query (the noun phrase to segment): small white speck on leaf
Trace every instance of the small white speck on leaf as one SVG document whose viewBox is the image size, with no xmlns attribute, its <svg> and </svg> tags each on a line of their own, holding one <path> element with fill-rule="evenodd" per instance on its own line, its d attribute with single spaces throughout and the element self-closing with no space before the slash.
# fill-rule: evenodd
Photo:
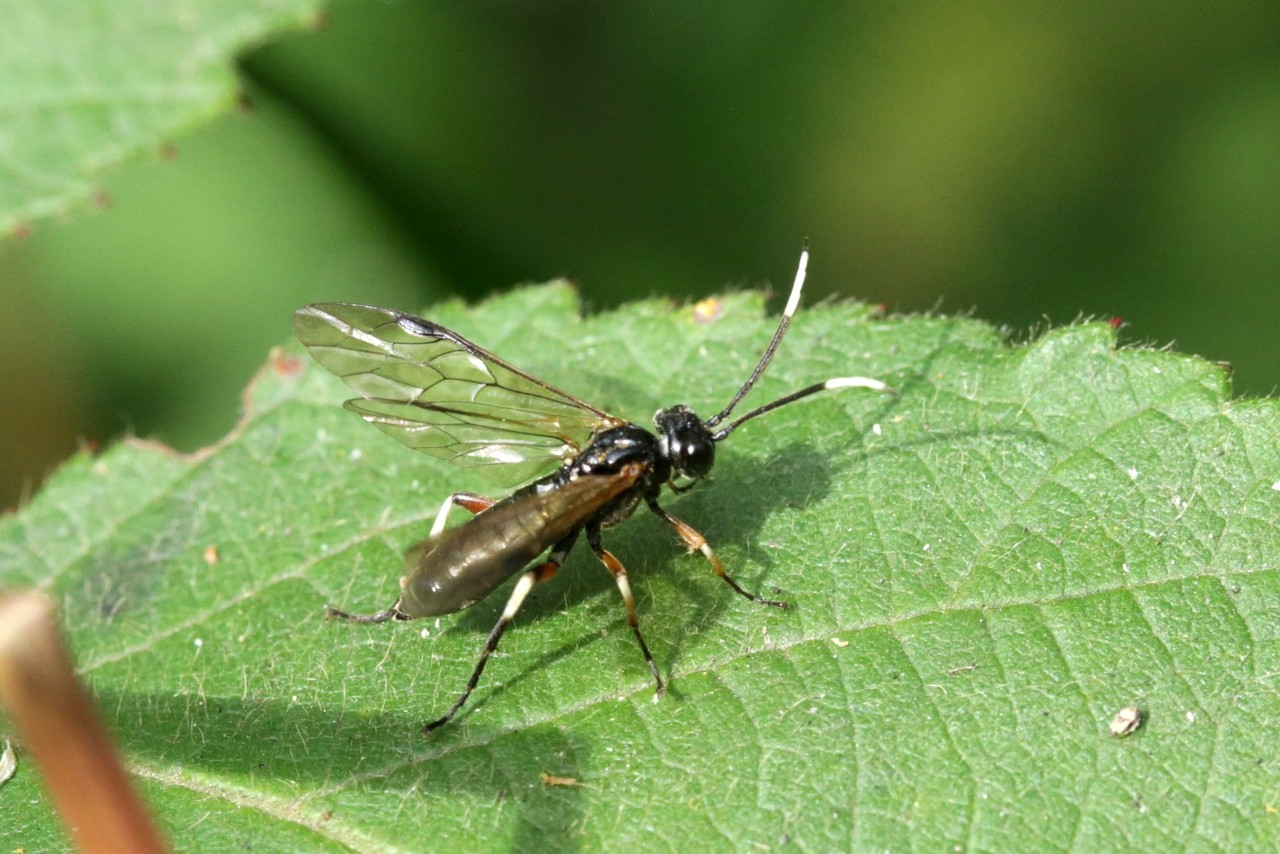
<svg viewBox="0 0 1280 854">
<path fill-rule="evenodd" d="M 1188 711 L 1185 716 L 1188 723 L 1190 724 L 1194 724 L 1196 719 L 1196 713 L 1193 711 Z"/>
<path fill-rule="evenodd" d="M 836 637 L 831 638 L 832 643 L 839 648 L 845 648 L 849 646 L 849 641 Z"/>
<path fill-rule="evenodd" d="M 881 424 L 877 422 L 872 425 L 871 431 L 874 435 L 878 436 L 882 435 L 882 428 Z"/>
<path fill-rule="evenodd" d="M 1115 716 L 1109 726 L 1110 733 L 1117 737 L 1125 737 L 1137 730 L 1143 722 L 1144 716 L 1143 712 L 1136 706 L 1130 706 L 1121 709 Z"/>
<path fill-rule="evenodd" d="M 1139 476 L 1139 471 L 1135 468 L 1132 467 L 1127 470 L 1127 473 L 1131 480 L 1136 480 Z"/>
<path fill-rule="evenodd" d="M 351 461 L 357 461 L 361 459 L 363 455 L 362 450 L 358 448 L 355 448 L 350 451 L 348 456 Z"/>
<path fill-rule="evenodd" d="M 203 638 L 195 638 L 193 641 L 194 646 L 198 649 L 203 646 Z"/>
</svg>

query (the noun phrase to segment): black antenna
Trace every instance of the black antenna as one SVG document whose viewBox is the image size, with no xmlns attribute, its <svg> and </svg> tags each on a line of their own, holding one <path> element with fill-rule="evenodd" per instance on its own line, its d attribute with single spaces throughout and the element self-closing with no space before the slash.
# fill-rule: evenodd
<svg viewBox="0 0 1280 854">
<path fill-rule="evenodd" d="M 760 377 L 770 362 L 789 326 L 791 318 L 797 308 L 805 279 L 809 257 L 807 237 L 803 243 L 798 268 L 789 298 L 778 327 L 770 343 L 750 377 L 733 398 L 723 411 L 704 422 L 707 427 L 714 427 L 727 417 Z"/>
<path fill-rule="evenodd" d="M 823 390 L 859 387 L 890 394 L 897 395 L 897 391 L 878 380 L 864 377 L 839 377 L 815 384 L 759 407 L 738 418 L 721 430 L 712 435 L 713 440 L 718 441 L 724 438 L 744 422 L 765 413 Z"/>
<path fill-rule="evenodd" d="M 749 391 L 763 373 L 772 359 L 789 327 L 791 319 L 798 307 L 806 275 L 809 255 L 807 238 L 803 244 L 797 271 L 791 292 L 778 327 L 771 341 L 751 375 L 724 410 L 704 422 L 706 428 L 713 428 L 726 418 Z M 892 394 L 897 392 L 878 380 L 862 377 L 838 377 L 810 386 L 755 409 L 733 421 L 726 427 L 712 435 L 713 440 L 718 441 L 723 439 L 744 422 L 772 410 L 823 390 L 856 387 L 866 388 Z"/>
</svg>

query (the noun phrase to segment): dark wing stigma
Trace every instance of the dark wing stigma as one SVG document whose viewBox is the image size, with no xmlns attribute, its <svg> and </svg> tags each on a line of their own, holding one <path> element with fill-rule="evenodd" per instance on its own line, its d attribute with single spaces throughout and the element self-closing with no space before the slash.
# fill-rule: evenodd
<svg viewBox="0 0 1280 854">
<path fill-rule="evenodd" d="M 307 305 L 294 314 L 296 336 L 322 365 L 364 398 L 348 400 L 344 406 L 408 447 L 464 467 L 491 467 L 496 481 L 518 484 L 576 456 L 596 432 L 625 422 L 583 402 L 518 369 L 447 328 L 413 316 L 381 308 L 341 303 Z"/>
</svg>

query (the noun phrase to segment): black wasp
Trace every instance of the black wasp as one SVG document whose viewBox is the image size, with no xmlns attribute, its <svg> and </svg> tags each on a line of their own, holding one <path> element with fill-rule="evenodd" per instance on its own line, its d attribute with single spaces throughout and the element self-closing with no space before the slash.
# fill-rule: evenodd
<svg viewBox="0 0 1280 854">
<path fill-rule="evenodd" d="M 665 484 L 678 494 L 690 488 L 712 470 L 717 444 L 747 420 L 823 390 L 856 387 L 891 393 L 882 381 L 859 377 L 834 378 L 803 388 L 725 423 L 731 412 L 758 380 L 776 352 L 800 300 L 808 259 L 806 246 L 778 328 L 751 376 L 722 411 L 705 421 L 684 404 L 658 410 L 652 431 L 593 407 L 524 372 L 446 328 L 420 318 L 381 308 L 341 303 L 309 304 L 294 315 L 296 335 L 318 361 L 362 396 L 344 405 L 406 446 L 466 467 L 493 467 L 516 483 L 555 469 L 499 501 L 470 492 L 456 492 L 443 503 L 427 539 L 409 549 L 398 600 L 390 607 L 372 615 L 354 615 L 330 607 L 329 616 L 369 624 L 454 613 L 475 604 L 513 575 L 524 570 L 486 642 L 465 689 L 445 715 L 425 725 L 424 734 L 448 722 L 469 698 L 501 637 L 535 584 L 552 578 L 581 534 L 614 578 L 626 608 L 628 620 L 661 695 L 665 684 L 641 634 L 626 569 L 602 544 L 601 531 L 627 519 L 642 501 L 692 549 L 703 552 L 715 573 L 742 596 L 754 602 L 785 609 L 786 604 L 749 594 L 729 575 L 703 536 L 657 503 Z M 455 504 L 477 515 L 462 525 L 445 531 L 448 514 Z"/>
</svg>

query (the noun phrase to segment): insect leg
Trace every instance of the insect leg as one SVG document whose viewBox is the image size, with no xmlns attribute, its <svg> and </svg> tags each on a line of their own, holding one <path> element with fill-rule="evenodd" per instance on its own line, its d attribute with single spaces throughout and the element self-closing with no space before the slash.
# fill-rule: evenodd
<svg viewBox="0 0 1280 854">
<path fill-rule="evenodd" d="M 398 609 L 399 599 L 395 604 L 384 610 L 371 614 L 363 615 L 346 612 L 331 606 L 326 606 L 326 617 L 332 619 L 338 619 L 351 622 L 364 623 L 380 623 L 392 620 L 404 621 L 410 619 Z"/>
<path fill-rule="evenodd" d="M 647 499 L 647 503 L 651 510 L 672 527 L 691 550 L 700 551 L 709 560 L 715 573 L 738 593 L 751 601 L 770 606 L 784 609 L 789 607 L 788 603 L 759 597 L 744 590 L 725 570 L 718 557 L 707 542 L 705 537 L 686 523 L 670 514 L 658 505 L 656 499 Z"/>
<path fill-rule="evenodd" d="M 433 524 L 429 537 L 414 548 L 422 546 L 436 536 L 444 529 L 449 513 L 453 506 L 460 506 L 476 515 L 494 504 L 495 500 L 471 492 L 456 492 L 447 498 L 442 505 Z M 404 621 L 412 618 L 403 613 L 399 607 L 401 600 L 397 599 L 396 603 L 384 610 L 368 615 L 352 614 L 331 606 L 326 607 L 326 617 L 360 623 L 380 623 L 392 620 Z"/>
<path fill-rule="evenodd" d="M 496 503 L 494 499 L 468 492 L 455 492 L 444 501 L 430 531 L 429 537 L 436 537 L 443 531 L 449 514 L 453 506 L 459 506 L 476 515 Z"/>
<path fill-rule="evenodd" d="M 626 570 L 618 559 L 602 545 L 599 525 L 592 525 L 587 528 L 588 541 L 592 549 L 614 578 L 627 610 L 629 624 L 637 640 L 656 683 L 655 697 L 660 697 L 665 691 L 665 684 L 639 629 L 637 613 Z"/>
<path fill-rule="evenodd" d="M 503 634 L 515 617 L 527 596 L 535 584 L 552 580 L 579 535 L 576 529 L 553 548 L 546 561 L 521 575 L 510 596 L 498 621 L 490 632 L 480 656 L 464 690 L 446 714 L 439 718 L 424 725 L 421 732 L 425 735 L 449 722 L 465 703 L 478 684 L 490 656 L 497 648 Z"/>
</svg>

